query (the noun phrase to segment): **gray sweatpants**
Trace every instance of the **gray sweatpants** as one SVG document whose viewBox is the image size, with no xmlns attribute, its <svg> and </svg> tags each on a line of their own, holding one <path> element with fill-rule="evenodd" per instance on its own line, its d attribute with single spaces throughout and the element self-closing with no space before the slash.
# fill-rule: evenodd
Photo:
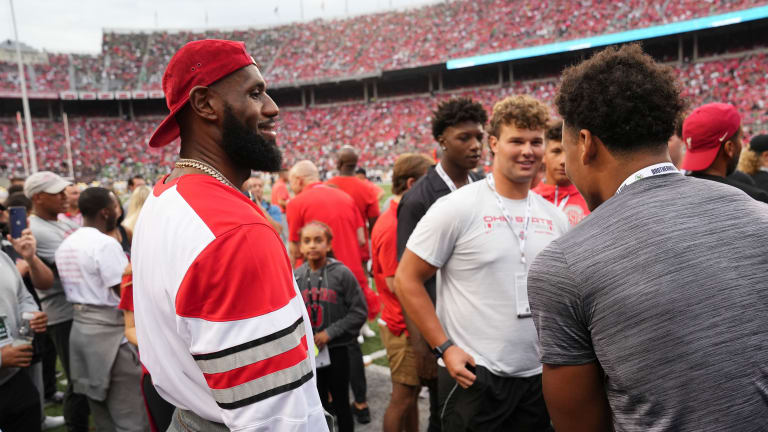
<svg viewBox="0 0 768 432">
<path fill-rule="evenodd" d="M 136 348 L 129 343 L 125 343 L 120 346 L 111 370 L 109 388 L 106 399 L 102 401 L 87 398 L 97 431 L 114 432 L 142 432 L 150 430 L 141 390 L 141 376 L 142 372 Z"/>
<path fill-rule="evenodd" d="M 228 432 L 229 430 L 224 424 L 212 422 L 203 418 L 192 412 L 177 408 L 175 409 L 171 423 L 166 432 Z"/>
</svg>

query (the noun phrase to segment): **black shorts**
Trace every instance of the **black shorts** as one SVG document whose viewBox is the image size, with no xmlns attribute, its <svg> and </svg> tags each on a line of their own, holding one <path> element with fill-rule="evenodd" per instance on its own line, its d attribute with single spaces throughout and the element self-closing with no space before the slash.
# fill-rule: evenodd
<svg viewBox="0 0 768 432">
<path fill-rule="evenodd" d="M 438 388 L 442 428 L 442 432 L 467 431 L 508 431 L 525 432 L 553 431 L 544 401 L 542 391 L 541 374 L 525 378 L 502 377 L 494 375 L 487 369 L 481 366 L 476 366 L 476 380 L 470 388 L 464 389 L 451 377 L 446 368 L 438 367 Z"/>
</svg>

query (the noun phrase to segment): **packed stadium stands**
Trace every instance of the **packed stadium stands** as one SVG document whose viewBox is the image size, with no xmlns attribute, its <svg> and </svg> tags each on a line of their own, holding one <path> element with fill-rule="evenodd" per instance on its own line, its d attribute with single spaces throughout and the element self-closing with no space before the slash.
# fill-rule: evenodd
<svg viewBox="0 0 768 432">
<path fill-rule="evenodd" d="M 125 33 L 109 31 L 103 35 L 102 52 L 97 56 L 49 54 L 47 63 L 34 64 L 26 74 L 35 76 L 29 83 L 34 91 L 160 89 L 163 70 L 171 56 L 187 41 L 203 38 L 222 38 L 245 41 L 250 51 L 268 75 L 272 84 L 292 84 L 371 74 L 384 70 L 394 70 L 441 63 L 451 58 L 492 52 L 633 29 L 747 8 L 767 4 L 765 0 L 702 1 L 698 0 L 665 1 L 552 0 L 544 2 L 533 0 L 480 0 L 476 1 L 449 1 L 409 10 L 391 11 L 342 19 L 312 21 L 262 29 L 223 31 L 167 31 Z M 0 77 L 2 89 L 18 88 L 16 65 L 0 62 Z"/>
<path fill-rule="evenodd" d="M 551 104 L 558 84 L 554 78 L 516 83 L 508 87 L 475 88 L 432 96 L 424 95 L 366 103 L 362 102 L 314 107 L 298 110 L 283 110 L 279 122 L 280 144 L 285 150 L 286 163 L 291 164 L 301 158 L 313 159 L 324 170 L 332 170 L 334 153 L 341 145 L 352 145 L 362 150 L 361 164 L 370 169 L 383 169 L 390 167 L 396 155 L 406 151 L 430 152 L 433 148 L 429 122 L 431 113 L 438 101 L 454 96 L 468 96 L 480 101 L 490 110 L 494 102 L 507 95 L 515 93 L 530 94 Z M 113 177 L 132 172 L 140 172 L 148 177 L 163 171 L 172 163 L 176 145 L 163 149 L 148 149 L 146 142 L 160 118 L 144 118 L 134 121 L 112 118 L 81 117 L 70 120 L 76 177 Z M 734 104 L 743 113 L 746 136 L 768 130 L 768 78 L 764 72 L 768 57 L 764 52 L 687 64 L 676 69 L 685 95 L 692 107 L 709 101 L 726 101 Z M 61 162 L 65 153 L 62 123 L 36 119 L 34 129 L 40 167 L 67 173 Z M 0 120 L 0 158 L 10 171 L 22 172 L 16 123 L 10 120 Z"/>
</svg>

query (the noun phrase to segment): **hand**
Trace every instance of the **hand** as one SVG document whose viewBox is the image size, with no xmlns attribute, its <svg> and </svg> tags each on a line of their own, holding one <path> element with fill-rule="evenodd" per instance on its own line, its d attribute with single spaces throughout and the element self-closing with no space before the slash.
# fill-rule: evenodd
<svg viewBox="0 0 768 432">
<path fill-rule="evenodd" d="M 32 330 L 36 333 L 41 333 L 46 331 L 47 327 L 48 318 L 46 312 L 35 312 L 35 317 L 30 320 L 30 326 Z"/>
<path fill-rule="evenodd" d="M 474 383 L 476 376 L 465 367 L 468 362 L 471 366 L 476 366 L 475 361 L 470 355 L 456 345 L 451 345 L 445 352 L 443 356 L 443 360 L 447 369 L 450 374 L 458 383 L 461 387 L 466 389 Z"/>
<path fill-rule="evenodd" d="M 330 338 L 329 337 L 326 331 L 322 331 L 320 332 L 315 334 L 314 337 L 314 342 L 317 348 L 319 349 L 323 349 L 328 343 Z"/>
<path fill-rule="evenodd" d="M 17 269 L 22 277 L 24 277 L 28 274 L 30 270 L 30 266 L 28 262 L 22 259 L 18 259 L 15 264 Z"/>
<path fill-rule="evenodd" d="M 26 261 L 32 260 L 36 252 L 36 240 L 29 228 L 22 230 L 21 237 L 15 239 L 8 235 L 7 238 L 12 244 L 16 252 Z"/>
<path fill-rule="evenodd" d="M 14 367 L 26 367 L 30 366 L 33 354 L 33 349 L 32 345 L 22 345 L 14 347 L 11 343 L 0 348 L 0 355 L 3 368 Z"/>
</svg>

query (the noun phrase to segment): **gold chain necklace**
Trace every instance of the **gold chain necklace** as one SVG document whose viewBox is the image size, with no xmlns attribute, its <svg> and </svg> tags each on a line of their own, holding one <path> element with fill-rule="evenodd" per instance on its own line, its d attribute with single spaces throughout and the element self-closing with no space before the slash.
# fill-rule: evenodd
<svg viewBox="0 0 768 432">
<path fill-rule="evenodd" d="M 201 161 L 193 159 L 181 159 L 175 163 L 175 168 L 185 168 L 185 167 L 198 169 L 220 181 L 220 182 L 237 190 L 240 190 L 217 170 L 210 165 Z"/>
</svg>

